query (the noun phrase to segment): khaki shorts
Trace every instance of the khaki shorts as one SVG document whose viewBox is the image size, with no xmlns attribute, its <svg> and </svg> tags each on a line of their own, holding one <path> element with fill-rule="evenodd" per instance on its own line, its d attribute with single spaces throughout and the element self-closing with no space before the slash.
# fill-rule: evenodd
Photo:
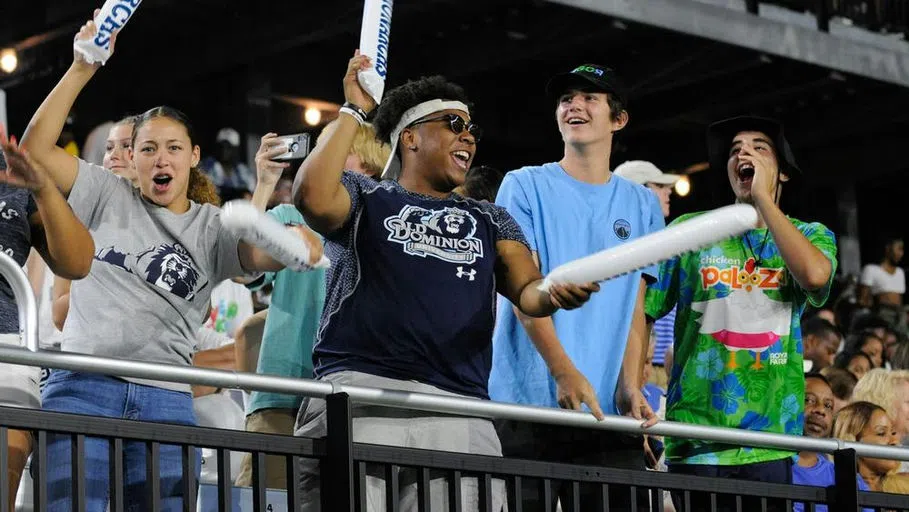
<svg viewBox="0 0 909 512">
<path fill-rule="evenodd" d="M 38 409 L 42 408 L 39 387 L 41 368 L 5 363 L 0 363 L 0 373 L 3 377 L 0 381 L 0 406 L 5 406 Z M 0 345 L 21 346 L 19 334 L 0 334 Z"/>
<path fill-rule="evenodd" d="M 502 456 L 501 445 L 491 419 L 433 415 L 433 413 L 362 405 L 353 402 L 353 442 L 484 455 Z M 344 384 L 452 396 L 457 395 L 423 383 L 386 378 L 359 372 L 343 371 L 326 376 L 320 380 Z M 301 407 L 293 435 L 314 438 L 325 437 L 327 432 L 326 403 L 323 399 L 306 398 Z M 297 487 L 301 490 L 304 512 L 321 511 L 319 465 L 318 460 L 299 458 L 300 480 Z M 367 468 L 366 487 L 367 511 L 373 512 L 386 510 L 384 466 L 368 464 Z M 418 511 L 416 472 L 410 468 L 399 471 L 399 510 L 403 512 Z M 448 481 L 432 472 L 430 483 L 430 510 L 448 510 Z M 461 482 L 462 511 L 473 511 L 479 509 L 479 496 L 477 478 L 464 477 Z M 492 479 L 492 512 L 500 512 L 506 505 L 504 480 Z"/>
<path fill-rule="evenodd" d="M 291 409 L 262 409 L 247 416 L 245 428 L 246 432 L 287 435 L 293 435 L 294 426 L 297 410 Z M 270 489 L 287 489 L 286 460 L 285 456 L 267 455 L 265 467 L 266 475 L 266 487 Z M 243 457 L 240 473 L 236 481 L 237 486 L 249 487 L 253 485 L 252 466 L 252 454 L 247 454 Z"/>
</svg>

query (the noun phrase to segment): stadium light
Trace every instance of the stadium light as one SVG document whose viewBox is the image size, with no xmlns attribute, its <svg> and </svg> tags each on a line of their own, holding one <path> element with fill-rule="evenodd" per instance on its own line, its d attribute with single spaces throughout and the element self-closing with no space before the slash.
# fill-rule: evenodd
<svg viewBox="0 0 909 512">
<path fill-rule="evenodd" d="M 13 73 L 16 69 L 18 65 L 18 57 L 15 49 L 11 48 L 7 48 L 0 51 L 0 70 L 1 70 L 8 74 Z"/>
<path fill-rule="evenodd" d="M 307 107 L 304 112 L 304 121 L 310 126 L 317 126 L 321 122 L 322 116 L 321 112 L 319 109 L 312 107 Z"/>
<path fill-rule="evenodd" d="M 692 186 L 688 177 L 683 175 L 680 179 L 676 182 L 674 187 L 675 191 L 678 195 L 683 197 L 688 195 Z"/>
</svg>

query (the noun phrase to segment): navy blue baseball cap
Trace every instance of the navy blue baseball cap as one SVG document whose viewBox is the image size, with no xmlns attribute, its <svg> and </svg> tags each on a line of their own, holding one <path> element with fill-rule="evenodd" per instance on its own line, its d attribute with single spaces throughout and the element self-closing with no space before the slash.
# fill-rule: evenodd
<svg viewBox="0 0 909 512">
<path fill-rule="evenodd" d="M 622 103 L 627 109 L 627 90 L 616 72 L 610 68 L 594 64 L 583 64 L 568 72 L 556 75 L 549 80 L 546 86 L 546 93 L 549 98 L 557 97 L 571 89 L 579 89 L 592 90 L 609 94 Z"/>
</svg>

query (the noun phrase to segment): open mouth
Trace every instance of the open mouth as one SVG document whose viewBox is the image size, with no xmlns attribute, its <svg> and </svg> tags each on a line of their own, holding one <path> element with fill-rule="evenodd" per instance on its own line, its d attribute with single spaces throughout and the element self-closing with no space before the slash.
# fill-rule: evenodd
<svg viewBox="0 0 909 512">
<path fill-rule="evenodd" d="M 469 152 L 462 150 L 451 152 L 452 158 L 458 166 L 467 171 L 469 164 L 470 158 L 471 156 Z"/>
<path fill-rule="evenodd" d="M 164 174 L 154 176 L 152 179 L 155 192 L 164 192 L 168 190 L 173 178 L 172 176 Z"/>
<path fill-rule="evenodd" d="M 737 172 L 739 178 L 743 183 L 748 182 L 750 183 L 753 179 L 755 172 L 754 168 L 750 166 L 744 166 L 739 168 Z"/>
<path fill-rule="evenodd" d="M 573 117 L 572 117 L 567 119 L 567 124 L 572 125 L 579 125 L 586 124 L 589 122 L 586 120 L 581 118 Z"/>
</svg>

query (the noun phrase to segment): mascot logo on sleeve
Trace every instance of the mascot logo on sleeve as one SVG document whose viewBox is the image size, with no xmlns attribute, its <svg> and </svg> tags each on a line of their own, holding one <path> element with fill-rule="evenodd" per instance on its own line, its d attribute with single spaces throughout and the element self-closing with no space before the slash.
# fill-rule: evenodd
<svg viewBox="0 0 909 512">
<path fill-rule="evenodd" d="M 134 257 L 130 254 L 120 252 L 113 247 L 103 248 L 95 255 L 95 259 L 115 266 L 133 274 L 141 275 L 149 283 L 188 301 L 192 301 L 195 297 L 200 274 L 187 250 L 180 243 L 172 244 L 164 244 L 143 251 Z"/>
<path fill-rule="evenodd" d="M 423 257 L 431 256 L 447 262 L 463 264 L 472 264 L 484 255 L 482 241 L 476 238 L 477 221 L 469 211 L 455 207 L 447 207 L 436 210 L 432 210 L 417 206 L 407 205 L 398 214 L 385 218 L 384 225 L 389 233 L 387 240 L 401 244 L 406 254 Z"/>
</svg>

